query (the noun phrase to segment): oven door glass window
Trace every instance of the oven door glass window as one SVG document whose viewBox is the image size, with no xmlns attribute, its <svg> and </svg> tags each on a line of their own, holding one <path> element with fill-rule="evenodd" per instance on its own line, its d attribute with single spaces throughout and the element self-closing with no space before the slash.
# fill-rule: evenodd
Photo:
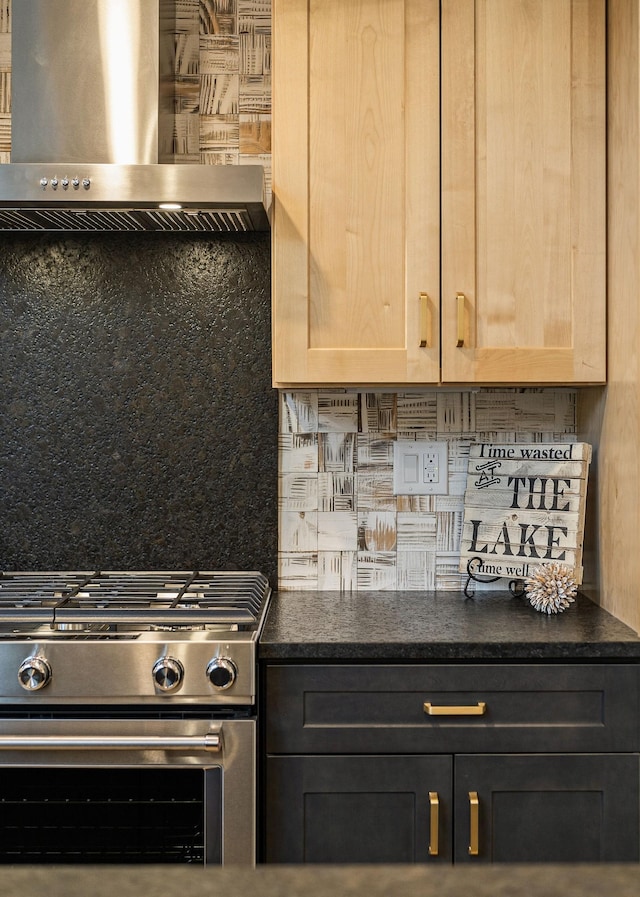
<svg viewBox="0 0 640 897">
<path fill-rule="evenodd" d="M 44 768 L 2 767 L 0 771 L 0 863 L 87 863 L 102 864 L 221 863 L 221 814 L 222 776 L 220 767 L 204 769 L 181 768 L 83 767 Z"/>
</svg>

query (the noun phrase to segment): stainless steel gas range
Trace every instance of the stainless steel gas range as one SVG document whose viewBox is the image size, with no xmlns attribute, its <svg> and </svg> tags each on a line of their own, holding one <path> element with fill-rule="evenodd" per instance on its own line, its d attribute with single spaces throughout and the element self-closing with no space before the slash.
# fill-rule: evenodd
<svg viewBox="0 0 640 897">
<path fill-rule="evenodd" d="M 272 590 L 261 573 L 171 571 L 163 572 L 72 571 L 0 573 L 0 862 L 174 863 L 255 863 L 256 753 L 256 649 Z"/>
</svg>

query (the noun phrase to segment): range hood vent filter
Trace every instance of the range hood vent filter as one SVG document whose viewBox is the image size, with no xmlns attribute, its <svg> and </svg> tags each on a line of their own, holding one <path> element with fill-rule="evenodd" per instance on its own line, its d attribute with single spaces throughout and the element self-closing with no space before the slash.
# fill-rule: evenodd
<svg viewBox="0 0 640 897">
<path fill-rule="evenodd" d="M 205 232 L 230 233 L 247 232 L 255 230 L 250 218 L 243 208 L 209 210 L 203 209 L 196 211 L 125 209 L 106 209 L 86 208 L 81 210 L 48 208 L 18 208 L 6 209 L 0 208 L 0 231 L 78 231 L 82 232 L 97 231 L 128 231 Z"/>
</svg>

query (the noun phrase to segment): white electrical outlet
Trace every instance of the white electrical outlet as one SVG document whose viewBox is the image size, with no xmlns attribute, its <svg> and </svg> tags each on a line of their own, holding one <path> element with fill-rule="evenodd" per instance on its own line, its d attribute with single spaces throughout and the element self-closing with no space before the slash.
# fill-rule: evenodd
<svg viewBox="0 0 640 897">
<path fill-rule="evenodd" d="M 434 442 L 398 440 L 394 443 L 394 495 L 448 494 L 448 447 L 446 442 Z"/>
</svg>

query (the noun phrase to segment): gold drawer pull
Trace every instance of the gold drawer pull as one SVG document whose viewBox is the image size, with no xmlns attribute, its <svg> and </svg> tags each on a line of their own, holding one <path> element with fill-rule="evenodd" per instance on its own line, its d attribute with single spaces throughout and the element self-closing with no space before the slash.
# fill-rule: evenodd
<svg viewBox="0 0 640 897">
<path fill-rule="evenodd" d="M 486 714 L 486 702 L 479 702 L 475 705 L 434 705 L 429 702 L 425 702 L 423 706 L 425 713 L 432 716 L 438 715 L 441 716 L 477 716 Z"/>
<path fill-rule="evenodd" d="M 429 347 L 431 329 L 430 325 L 429 304 L 429 295 L 425 292 L 420 292 L 419 298 L 420 300 L 420 318 L 419 331 L 420 337 L 419 348 L 425 348 Z"/>
<path fill-rule="evenodd" d="M 469 795 L 470 821 L 470 841 L 468 849 L 469 856 L 477 856 L 479 853 L 479 801 L 477 792 L 471 791 Z"/>
<path fill-rule="evenodd" d="M 438 793 L 429 791 L 430 815 L 430 841 L 428 851 L 429 855 L 434 856 L 438 856 L 439 846 L 438 840 L 439 828 L 439 802 Z"/>
<path fill-rule="evenodd" d="M 464 347 L 465 323 L 465 295 L 459 292 L 456 297 L 457 303 L 457 340 L 456 347 Z"/>
</svg>

